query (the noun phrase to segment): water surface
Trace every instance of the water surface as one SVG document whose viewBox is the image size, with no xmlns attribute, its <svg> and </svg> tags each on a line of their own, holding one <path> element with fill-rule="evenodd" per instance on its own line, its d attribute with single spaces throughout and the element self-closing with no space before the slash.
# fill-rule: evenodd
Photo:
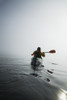
<svg viewBox="0 0 67 100">
<path fill-rule="evenodd" d="M 26 100 L 66 100 L 67 90 L 67 71 L 65 69 L 63 70 L 62 66 L 52 63 L 50 63 L 47 61 L 43 61 L 44 67 L 43 67 L 38 70 L 34 72 L 34 70 L 32 69 L 30 64 L 31 60 L 32 59 L 16 58 L 0 58 L 0 99 L 2 100 L 6 99 L 7 100 L 23 100 L 21 99 Z M 39 76 L 35 76 L 30 73 L 35 73 Z M 50 71 L 52 72 L 48 72 L 48 70 Z M 49 80 L 49 81 L 47 80 L 48 78 Z"/>
</svg>

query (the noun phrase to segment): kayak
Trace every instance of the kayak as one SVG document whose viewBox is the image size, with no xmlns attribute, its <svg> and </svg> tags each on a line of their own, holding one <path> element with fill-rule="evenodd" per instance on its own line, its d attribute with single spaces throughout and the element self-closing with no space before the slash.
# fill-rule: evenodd
<svg viewBox="0 0 67 100">
<path fill-rule="evenodd" d="M 31 60 L 31 65 L 35 66 L 39 66 L 42 65 L 42 59 L 41 58 L 33 57 Z"/>
</svg>

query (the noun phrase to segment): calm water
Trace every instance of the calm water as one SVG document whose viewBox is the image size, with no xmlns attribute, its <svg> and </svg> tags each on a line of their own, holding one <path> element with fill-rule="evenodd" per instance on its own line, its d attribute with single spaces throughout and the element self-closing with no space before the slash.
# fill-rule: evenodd
<svg viewBox="0 0 67 100">
<path fill-rule="evenodd" d="M 35 71 L 38 75 L 37 77 L 32 75 L 31 73 L 34 73 L 34 71 L 31 67 L 30 63 L 31 61 L 31 59 L 17 58 L 0 58 L 0 99 L 3 100 L 6 98 L 8 100 L 14 99 L 15 100 L 23 100 L 21 99 L 30 100 L 66 100 L 67 90 L 67 71 L 65 66 L 63 66 L 56 64 L 52 62 L 52 63 L 45 60 L 45 62 L 43 59 L 43 63 L 44 67 L 40 68 L 39 70 Z M 30 94 L 31 96 L 31 97 L 29 96 Z M 47 94 L 48 92 L 48 96 Z M 50 80 L 47 80 L 48 79 Z"/>
</svg>

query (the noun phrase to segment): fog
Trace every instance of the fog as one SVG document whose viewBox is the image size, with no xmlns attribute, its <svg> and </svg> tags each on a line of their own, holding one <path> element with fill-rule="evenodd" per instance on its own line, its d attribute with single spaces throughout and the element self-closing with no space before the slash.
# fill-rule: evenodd
<svg viewBox="0 0 67 100">
<path fill-rule="evenodd" d="M 0 0 L 0 54 L 24 56 L 29 57 L 31 57 L 31 53 L 35 50 L 36 50 L 39 45 L 44 53 L 45 52 L 54 49 L 56 50 L 56 53 L 54 54 L 46 54 L 45 60 L 46 59 L 50 61 L 53 61 L 57 63 L 62 64 L 66 66 L 67 64 L 67 60 L 66 62 L 67 56 L 67 45 L 66 47 L 67 39 L 67 1 L 65 0 Z"/>
</svg>

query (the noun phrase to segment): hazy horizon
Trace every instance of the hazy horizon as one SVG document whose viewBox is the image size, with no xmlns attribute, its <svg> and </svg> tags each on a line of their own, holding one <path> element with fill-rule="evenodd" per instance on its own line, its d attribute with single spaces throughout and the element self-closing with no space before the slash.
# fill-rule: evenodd
<svg viewBox="0 0 67 100">
<path fill-rule="evenodd" d="M 57 62 L 63 64 L 67 66 L 67 60 L 66 62 L 67 56 L 66 52 L 67 50 L 66 44 L 67 42 L 67 1 L 65 0 L 30 0 L 0 0 L 0 54 L 6 54 L 24 56 L 31 56 L 31 53 L 35 50 L 36 50 L 38 46 L 40 46 L 44 52 L 53 49 L 57 50 L 56 51 L 56 53 L 52 55 L 53 54 L 46 54 L 46 55 L 45 59 L 52 60 L 55 62 Z"/>
</svg>

